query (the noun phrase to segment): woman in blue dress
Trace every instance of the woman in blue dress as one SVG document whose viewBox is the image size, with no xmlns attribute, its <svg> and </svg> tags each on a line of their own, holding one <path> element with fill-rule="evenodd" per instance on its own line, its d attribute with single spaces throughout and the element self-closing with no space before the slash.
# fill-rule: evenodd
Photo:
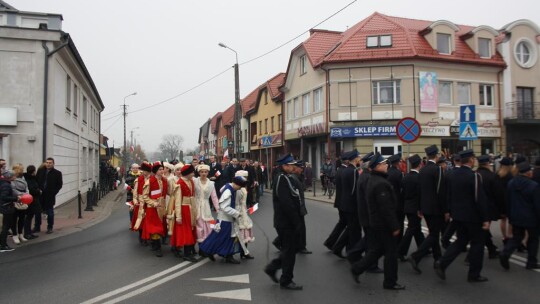
<svg viewBox="0 0 540 304">
<path fill-rule="evenodd" d="M 225 258 L 225 263 L 238 264 L 241 262 L 233 257 L 233 255 L 240 252 L 240 245 L 238 239 L 238 229 L 236 220 L 240 214 L 235 208 L 236 200 L 236 191 L 245 186 L 248 180 L 241 176 L 235 176 L 231 184 L 230 182 L 221 188 L 221 196 L 219 202 L 220 209 L 217 218 L 219 222 L 211 233 L 199 246 L 200 254 L 209 258 L 214 261 L 214 255 L 217 254 Z"/>
</svg>

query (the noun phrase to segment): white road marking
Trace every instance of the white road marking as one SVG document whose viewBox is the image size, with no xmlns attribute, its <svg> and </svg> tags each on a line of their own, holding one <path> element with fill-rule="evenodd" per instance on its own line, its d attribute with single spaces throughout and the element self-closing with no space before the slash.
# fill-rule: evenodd
<svg viewBox="0 0 540 304">
<path fill-rule="evenodd" d="M 205 259 L 184 269 L 178 272 L 165 277 L 155 282 L 133 291 L 116 298 L 109 300 L 103 304 L 108 304 L 117 303 L 128 299 L 143 293 L 147 291 L 165 283 L 176 278 L 197 268 L 209 262 L 209 259 Z"/>
<path fill-rule="evenodd" d="M 209 293 L 200 294 L 196 294 L 196 296 L 206 297 L 217 298 L 221 298 L 239 300 L 251 301 L 251 293 L 250 288 L 245 288 L 247 289 L 242 289 L 225 291 Z"/>
<path fill-rule="evenodd" d="M 236 283 L 243 283 L 248 284 L 250 283 L 249 274 L 241 274 L 243 275 L 238 275 L 221 277 L 209 278 L 204 278 L 200 280 L 213 281 L 227 282 Z"/>
<path fill-rule="evenodd" d="M 139 286 L 156 279 L 167 274 L 175 271 L 191 263 L 186 261 L 156 274 L 128 285 L 117 289 L 99 296 L 86 301 L 80 304 L 93 304 L 111 297 L 124 292 L 131 289 Z"/>
</svg>

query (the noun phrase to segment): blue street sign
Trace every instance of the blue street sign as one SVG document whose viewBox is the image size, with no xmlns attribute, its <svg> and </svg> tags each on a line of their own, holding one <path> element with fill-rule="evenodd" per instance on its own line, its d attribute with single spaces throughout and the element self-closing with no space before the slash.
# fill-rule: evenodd
<svg viewBox="0 0 540 304">
<path fill-rule="evenodd" d="M 478 139 L 477 124 L 476 122 L 461 122 L 460 124 L 459 137 L 460 140 L 474 140 Z"/>
<path fill-rule="evenodd" d="M 263 136 L 261 140 L 261 144 L 263 147 L 267 147 L 272 145 L 272 136 Z"/>
<path fill-rule="evenodd" d="M 461 105 L 460 108 L 460 121 L 461 123 L 468 122 L 475 122 L 475 105 Z"/>
</svg>

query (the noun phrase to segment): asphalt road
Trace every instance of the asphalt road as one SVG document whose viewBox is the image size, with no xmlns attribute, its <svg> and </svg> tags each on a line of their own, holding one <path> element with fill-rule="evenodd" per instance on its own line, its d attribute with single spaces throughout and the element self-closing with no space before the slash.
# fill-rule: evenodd
<svg viewBox="0 0 540 304">
<path fill-rule="evenodd" d="M 485 259 L 483 275 L 489 278 L 489 282 L 472 284 L 466 281 L 467 269 L 463 262 L 464 254 L 457 258 L 447 271 L 447 281 L 440 281 L 431 268 L 432 258 L 426 258 L 421 265 L 423 275 L 416 274 L 407 263 L 399 263 L 399 283 L 406 285 L 406 290 L 397 292 L 382 290 L 382 274 L 365 274 L 360 277 L 361 284 L 354 283 L 349 273 L 348 263 L 330 254 L 322 244 L 337 220 L 337 212 L 330 204 L 308 201 L 308 215 L 306 219 L 308 231 L 308 248 L 315 253 L 308 255 L 297 255 L 294 281 L 305 286 L 303 291 L 283 291 L 262 272 L 262 268 L 277 252 L 270 243 L 276 234 L 272 226 L 272 207 L 268 193 L 262 199 L 259 210 L 253 215 L 256 240 L 249 248 L 256 259 L 244 261 L 239 265 L 224 264 L 219 258 L 215 263 L 205 259 L 195 263 L 184 262 L 178 259 L 165 247 L 163 258 L 154 257 L 148 248 L 141 247 L 138 243 L 136 234 L 129 231 L 127 211 L 122 203 L 117 204 L 109 218 L 97 225 L 73 234 L 41 243 L 20 247 L 16 251 L 0 254 L 0 303 L 179 303 L 235 303 L 252 301 L 258 303 L 348 303 L 352 302 L 396 303 L 540 303 L 540 272 L 527 270 L 514 258 L 510 271 L 503 271 L 496 260 Z M 493 228 L 496 236 L 499 229 Z"/>
</svg>

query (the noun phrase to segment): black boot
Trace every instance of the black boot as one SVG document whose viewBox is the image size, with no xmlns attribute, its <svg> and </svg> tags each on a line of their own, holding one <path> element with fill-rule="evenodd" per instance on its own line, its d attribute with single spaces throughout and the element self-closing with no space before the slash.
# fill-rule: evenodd
<svg viewBox="0 0 540 304">
<path fill-rule="evenodd" d="M 233 255 L 227 255 L 225 259 L 225 263 L 236 264 L 240 264 L 240 261 L 235 259 L 234 259 Z"/>
<path fill-rule="evenodd" d="M 156 240 L 152 243 L 155 243 L 155 256 L 158 257 L 163 257 L 163 254 L 161 248 L 161 242 L 158 238 L 158 240 Z"/>
<path fill-rule="evenodd" d="M 190 262 L 197 262 L 197 260 L 194 256 L 194 246 L 184 246 L 184 255 L 183 259 Z"/>
</svg>

